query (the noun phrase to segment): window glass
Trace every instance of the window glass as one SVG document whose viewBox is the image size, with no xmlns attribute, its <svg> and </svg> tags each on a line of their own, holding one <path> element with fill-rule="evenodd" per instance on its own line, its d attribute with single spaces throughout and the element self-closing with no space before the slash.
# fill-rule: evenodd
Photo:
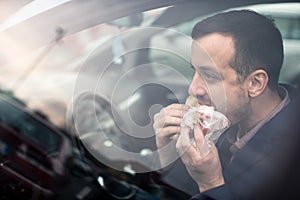
<svg viewBox="0 0 300 200">
<path fill-rule="evenodd" d="M 273 17 L 277 26 L 281 32 L 283 38 L 286 39 L 292 39 L 299 40 L 300 38 L 300 18 L 296 18 L 278 17 Z"/>
<path fill-rule="evenodd" d="M 58 150 L 60 145 L 60 136 L 47 127 L 45 125 L 38 121 L 27 113 L 21 110 L 9 103 L 3 100 L 0 100 L 0 117 L 2 122 L 14 129 L 20 134 L 28 140 L 33 143 L 37 145 L 41 148 L 47 152 L 52 152 Z"/>
</svg>

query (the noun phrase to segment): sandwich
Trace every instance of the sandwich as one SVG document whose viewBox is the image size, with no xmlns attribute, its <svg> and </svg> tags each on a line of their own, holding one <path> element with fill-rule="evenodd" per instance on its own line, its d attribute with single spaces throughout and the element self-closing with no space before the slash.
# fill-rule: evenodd
<svg viewBox="0 0 300 200">
<path fill-rule="evenodd" d="M 188 111 L 184 114 L 182 123 L 181 124 L 182 127 L 188 126 L 189 127 L 193 130 L 195 125 L 199 123 L 202 128 L 202 131 L 205 137 L 205 139 L 208 143 L 212 142 L 216 143 L 219 137 L 230 125 L 230 123 L 226 116 L 222 113 L 215 110 L 213 106 L 202 105 L 198 102 L 196 98 L 192 96 L 188 96 L 188 97 L 185 104 L 189 106 L 190 107 Z"/>
</svg>

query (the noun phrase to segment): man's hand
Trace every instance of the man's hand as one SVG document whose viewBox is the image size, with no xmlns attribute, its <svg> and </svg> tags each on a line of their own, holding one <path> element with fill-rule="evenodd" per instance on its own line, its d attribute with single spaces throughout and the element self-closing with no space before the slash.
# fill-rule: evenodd
<svg viewBox="0 0 300 200">
<path fill-rule="evenodd" d="M 217 149 L 213 143 L 209 146 L 205 140 L 204 135 L 201 128 L 199 124 L 197 124 L 194 129 L 194 135 L 191 139 L 191 129 L 188 127 L 182 127 L 180 134 L 177 139 L 176 148 L 178 152 L 181 156 L 181 158 L 191 176 L 197 183 L 201 192 L 203 192 L 210 189 L 224 184 L 224 178 L 223 180 L 222 170 Z"/>
<path fill-rule="evenodd" d="M 186 105 L 180 104 L 173 104 L 164 108 L 158 113 L 154 116 L 154 123 L 153 127 L 155 131 L 157 150 L 158 148 L 160 160 L 162 167 L 169 165 L 172 160 L 172 157 L 176 155 L 177 158 L 178 156 L 174 145 L 173 144 L 173 148 L 164 149 L 172 140 L 176 141 L 181 129 L 180 125 L 182 121 L 183 114 L 190 108 Z"/>
</svg>

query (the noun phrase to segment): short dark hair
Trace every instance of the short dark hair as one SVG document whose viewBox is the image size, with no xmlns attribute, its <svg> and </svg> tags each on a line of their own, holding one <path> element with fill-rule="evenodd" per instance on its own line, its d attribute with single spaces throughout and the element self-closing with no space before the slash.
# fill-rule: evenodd
<svg viewBox="0 0 300 200">
<path fill-rule="evenodd" d="M 249 74 L 258 69 L 262 69 L 266 71 L 269 77 L 268 87 L 273 90 L 277 88 L 279 75 L 283 61 L 283 50 L 282 37 L 279 30 L 276 27 L 272 19 L 250 10 L 237 10 L 220 13 L 207 18 L 201 21 L 194 26 L 192 33 L 192 39 L 198 39 L 212 33 L 218 33 L 231 36 L 234 40 L 235 52 L 230 64 L 233 69 L 235 69 L 239 76 L 239 80 L 244 80 Z"/>
</svg>

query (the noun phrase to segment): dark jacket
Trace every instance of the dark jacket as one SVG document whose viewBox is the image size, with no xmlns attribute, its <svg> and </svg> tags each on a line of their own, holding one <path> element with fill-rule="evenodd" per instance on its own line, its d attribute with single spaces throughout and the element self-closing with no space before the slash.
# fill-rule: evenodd
<svg viewBox="0 0 300 200">
<path fill-rule="evenodd" d="M 300 193 L 300 104 L 300 95 L 293 97 L 291 102 L 273 118 L 260 129 L 256 134 L 236 155 L 230 164 L 225 163 L 222 159 L 228 151 L 226 141 L 222 137 L 218 148 L 223 170 L 223 174 L 225 181 L 225 185 L 212 189 L 201 194 L 196 195 L 193 199 L 222 199 L 220 200 L 233 199 L 299 199 Z M 221 136 L 226 138 L 226 134 L 236 128 L 232 127 Z"/>
</svg>

